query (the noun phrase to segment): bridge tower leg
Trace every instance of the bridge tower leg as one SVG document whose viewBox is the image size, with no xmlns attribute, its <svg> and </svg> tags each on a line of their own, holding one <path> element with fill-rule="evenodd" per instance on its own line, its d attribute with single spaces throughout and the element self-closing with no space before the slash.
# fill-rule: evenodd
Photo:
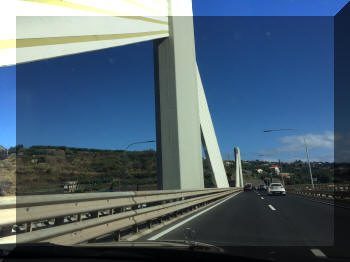
<svg viewBox="0 0 350 262">
<path fill-rule="evenodd" d="M 240 183 L 242 188 L 244 186 L 243 175 L 242 171 L 241 158 L 240 161 Z"/>
<path fill-rule="evenodd" d="M 192 5 L 190 0 L 173 0 L 169 2 L 170 13 L 169 18 L 169 37 L 164 39 L 154 40 L 154 47 L 155 91 L 156 113 L 157 158 L 158 180 L 158 189 L 199 189 L 204 188 L 203 167 L 202 161 L 201 138 L 197 84 L 195 46 L 194 41 L 193 16 L 176 16 L 176 11 L 184 12 L 184 6 L 192 15 Z"/>
<path fill-rule="evenodd" d="M 243 179 L 242 168 L 240 154 L 240 149 L 237 147 L 235 147 L 234 150 L 235 157 L 236 169 L 235 186 L 238 187 L 243 187 Z"/>
</svg>

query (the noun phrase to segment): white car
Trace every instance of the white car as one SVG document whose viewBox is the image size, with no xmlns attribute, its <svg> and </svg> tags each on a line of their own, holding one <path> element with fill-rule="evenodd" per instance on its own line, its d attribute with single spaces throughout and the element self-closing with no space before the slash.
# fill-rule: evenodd
<svg viewBox="0 0 350 262">
<path fill-rule="evenodd" d="M 281 183 L 271 183 L 268 188 L 268 195 L 277 195 L 277 194 L 285 196 L 286 195 L 286 191 L 284 187 Z"/>
</svg>

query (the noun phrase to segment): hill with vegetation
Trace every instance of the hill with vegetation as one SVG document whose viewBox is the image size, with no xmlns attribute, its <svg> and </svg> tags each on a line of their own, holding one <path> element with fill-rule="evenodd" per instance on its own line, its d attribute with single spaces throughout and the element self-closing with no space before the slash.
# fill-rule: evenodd
<svg viewBox="0 0 350 262">
<path fill-rule="evenodd" d="M 80 191 L 85 192 L 103 190 L 111 190 L 115 189 L 116 185 L 128 188 L 128 185 L 146 185 L 156 187 L 156 154 L 153 150 L 145 151 L 137 151 L 133 152 L 116 150 L 103 150 L 80 148 L 40 146 L 35 146 L 28 148 L 17 146 L 17 192 L 35 192 L 39 189 L 54 191 L 59 191 L 62 187 L 62 183 L 69 181 L 77 181 L 81 186 Z"/>
<path fill-rule="evenodd" d="M 13 153 L 6 158 L 0 160 L 0 196 L 3 195 L 14 195 L 15 193 L 16 179 L 16 155 L 17 154 Z"/>
<path fill-rule="evenodd" d="M 157 189 L 156 159 L 156 153 L 154 150 L 138 151 L 104 150 L 81 148 L 74 148 L 62 146 L 58 147 L 50 146 L 34 146 L 27 148 L 20 145 L 8 151 L 14 155 L 17 154 L 17 166 L 12 167 L 16 171 L 17 185 L 17 194 L 44 193 L 60 193 L 63 189 L 63 183 L 70 181 L 77 181 L 79 185 L 77 192 L 90 192 L 111 190 L 115 191 L 124 190 L 153 190 Z M 205 172 L 205 181 L 206 187 L 213 187 L 208 166 Z"/>
<path fill-rule="evenodd" d="M 5 195 L 14 194 L 14 185 L 18 194 L 45 193 L 63 193 L 63 183 L 70 181 L 77 181 L 79 186 L 77 192 L 91 192 L 112 190 L 117 191 L 140 190 L 152 190 L 157 189 L 156 154 L 155 150 L 138 151 L 104 150 L 81 148 L 74 148 L 62 146 L 34 146 L 27 148 L 20 145 L 8 150 L 9 155 L 6 159 L 0 160 L 0 188 Z M 271 172 L 270 166 L 277 163 L 255 160 L 257 161 L 242 161 L 244 182 L 250 182 L 256 185 L 264 182 L 266 183 L 271 179 L 278 183 L 281 177 Z M 291 163 L 278 163 L 283 171 L 291 175 L 289 179 L 285 179 L 286 184 L 296 184 L 309 183 L 309 175 L 306 163 L 299 161 Z M 318 177 L 318 182 L 329 183 L 333 181 L 333 173 L 334 165 L 330 163 L 312 163 L 314 177 Z M 235 161 L 224 161 L 226 172 L 230 186 L 235 186 Z M 205 187 L 209 188 L 214 186 L 211 180 L 211 172 L 208 161 L 203 159 Z M 258 168 L 264 172 L 257 173 Z"/>
</svg>

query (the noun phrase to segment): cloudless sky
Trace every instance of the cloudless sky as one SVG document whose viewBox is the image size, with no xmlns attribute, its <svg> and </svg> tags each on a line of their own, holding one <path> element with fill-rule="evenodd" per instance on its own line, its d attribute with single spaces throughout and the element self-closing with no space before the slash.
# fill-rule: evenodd
<svg viewBox="0 0 350 262">
<path fill-rule="evenodd" d="M 11 67 L 6 67 L 0 68 L 0 102 L 1 106 L 0 115 L 0 145 L 4 146 L 7 148 L 16 144 L 16 70 L 15 65 Z"/>
<path fill-rule="evenodd" d="M 345 6 L 345 4 L 349 2 L 348 0 L 214 0 L 193 0 L 194 15 L 199 16 L 333 16 L 337 14 L 341 8 Z"/>
<path fill-rule="evenodd" d="M 229 157 L 226 152 L 232 152 L 234 146 L 240 146 L 243 159 L 257 159 L 259 154 L 278 152 L 278 148 L 288 147 L 283 137 L 294 133 L 262 133 L 263 129 L 290 127 L 301 129 L 310 139 L 316 139 L 310 153 L 314 160 L 332 160 L 333 149 L 323 143 L 329 133 L 333 131 L 334 114 L 333 93 L 333 17 L 194 17 L 197 57 L 202 79 L 223 158 Z M 155 120 L 152 41 L 133 45 L 69 56 L 0 69 L 0 97 L 4 110 L 0 110 L 0 144 L 7 147 L 15 144 L 15 117 L 17 116 L 17 142 L 28 146 L 33 144 L 117 149 L 121 149 L 133 142 L 155 138 Z M 243 16 L 266 15 L 333 15 L 348 1 L 308 1 L 313 8 L 305 5 L 305 1 L 219 1 L 193 0 L 194 15 L 239 15 Z M 302 150 L 296 149 L 293 153 L 268 157 L 285 159 L 305 157 Z M 155 148 L 155 144 L 131 147 L 135 150 Z M 15 105 L 15 94 L 17 90 L 17 115 Z"/>
</svg>

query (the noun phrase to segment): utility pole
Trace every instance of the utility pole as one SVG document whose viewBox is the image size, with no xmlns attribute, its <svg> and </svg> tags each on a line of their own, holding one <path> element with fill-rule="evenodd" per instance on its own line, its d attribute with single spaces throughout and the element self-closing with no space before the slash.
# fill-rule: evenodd
<svg viewBox="0 0 350 262">
<path fill-rule="evenodd" d="M 282 168 L 281 163 L 279 158 L 279 168 L 281 175 L 283 186 L 285 186 L 285 184 L 282 172 Z"/>
<path fill-rule="evenodd" d="M 307 159 L 309 172 L 312 188 L 313 190 L 314 188 L 314 186 L 312 173 L 310 161 L 308 148 L 304 134 L 297 129 L 293 128 L 283 128 L 281 129 L 265 130 L 262 132 L 268 132 L 285 131 L 294 131 L 302 136 L 305 148 Z"/>
</svg>

